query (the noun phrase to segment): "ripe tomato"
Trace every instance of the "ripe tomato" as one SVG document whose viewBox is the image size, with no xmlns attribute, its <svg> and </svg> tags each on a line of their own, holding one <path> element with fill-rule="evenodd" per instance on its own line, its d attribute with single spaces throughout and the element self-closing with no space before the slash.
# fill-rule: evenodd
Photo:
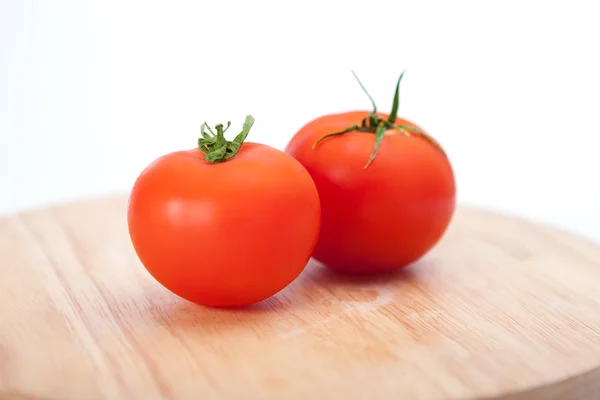
<svg viewBox="0 0 600 400">
<path fill-rule="evenodd" d="M 310 176 L 298 161 L 281 151 L 262 144 L 243 142 L 255 119 L 248 115 L 243 132 L 231 142 L 224 139 L 223 125 L 216 125 L 217 135 L 204 132 L 204 124 L 198 148 L 170 153 L 158 158 L 143 170 L 133 186 L 128 207 L 128 227 L 133 246 L 143 265 L 155 279 L 172 292 L 188 300 L 202 305 L 228 307 L 243 306 L 266 299 L 284 288 L 300 274 L 309 260 L 318 236 L 320 221 L 320 205 L 317 190 Z"/>
<path fill-rule="evenodd" d="M 356 273 L 385 272 L 405 267 L 425 255 L 441 238 L 449 225 L 455 210 L 455 181 L 452 167 L 445 153 L 438 143 L 412 122 L 397 117 L 401 74 L 397 85 L 391 114 L 378 113 L 372 99 L 373 111 L 353 111 L 322 116 L 309 122 L 296 133 L 284 150 L 301 162 L 311 175 L 317 187 L 321 202 L 321 232 L 313 254 L 314 258 L 333 269 Z"/>
</svg>

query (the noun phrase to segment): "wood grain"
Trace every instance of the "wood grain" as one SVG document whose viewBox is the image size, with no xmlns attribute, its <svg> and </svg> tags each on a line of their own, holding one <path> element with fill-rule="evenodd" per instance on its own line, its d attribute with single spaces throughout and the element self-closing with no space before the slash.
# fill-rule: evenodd
<svg viewBox="0 0 600 400">
<path fill-rule="evenodd" d="M 351 278 L 311 263 L 297 281 L 276 296 L 253 307 L 237 310 L 208 309 L 186 302 L 165 290 L 149 276 L 134 254 L 127 235 L 124 197 L 77 203 L 12 215 L 0 220 L 0 392 L 9 399 L 422 399 L 504 398 L 509 399 L 600 399 L 600 247 L 574 236 L 514 218 L 461 207 L 448 233 L 433 251 L 416 264 L 399 273 L 371 278 Z"/>
</svg>

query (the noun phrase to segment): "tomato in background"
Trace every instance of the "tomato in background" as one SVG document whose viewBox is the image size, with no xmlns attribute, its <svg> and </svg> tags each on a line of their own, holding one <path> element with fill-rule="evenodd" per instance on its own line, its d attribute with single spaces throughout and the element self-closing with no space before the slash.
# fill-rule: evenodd
<svg viewBox="0 0 600 400">
<path fill-rule="evenodd" d="M 248 115 L 242 132 L 232 141 L 225 140 L 223 125 L 216 125 L 216 135 L 204 124 L 197 148 L 163 155 L 154 161 L 141 172 L 132 189 L 128 209 L 128 227 L 133 246 L 142 263 L 152 276 L 169 290 L 183 298 L 202 305 L 224 307 L 243 306 L 266 299 L 284 288 L 300 274 L 309 260 L 318 236 L 320 220 L 320 205 L 317 190 L 310 176 L 300 163 L 286 153 L 263 144 L 244 142 L 255 119 Z M 204 131 L 205 126 L 211 131 L 212 135 Z"/>
<path fill-rule="evenodd" d="M 321 116 L 309 122 L 296 133 L 284 150 L 299 161 L 311 175 L 317 187 L 321 203 L 321 232 L 313 254 L 314 258 L 332 269 L 355 273 L 387 272 L 405 267 L 421 258 L 440 240 L 450 223 L 455 210 L 456 196 L 455 180 L 451 163 L 441 146 L 415 123 L 397 116 L 401 75 L 396 86 L 391 114 L 378 113 L 374 102 L 355 75 L 360 85 L 372 101 L 373 111 L 352 111 Z"/>
</svg>

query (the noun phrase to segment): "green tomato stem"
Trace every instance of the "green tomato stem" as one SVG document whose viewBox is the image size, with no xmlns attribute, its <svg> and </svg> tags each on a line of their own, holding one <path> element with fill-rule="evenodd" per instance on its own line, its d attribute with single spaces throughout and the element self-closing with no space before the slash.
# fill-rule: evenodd
<svg viewBox="0 0 600 400">
<path fill-rule="evenodd" d="M 430 143 L 446 157 L 446 154 L 439 144 L 434 139 L 418 128 L 410 125 L 399 125 L 395 124 L 398 114 L 400 100 L 399 95 L 400 84 L 404 74 L 404 70 L 400 75 L 396 85 L 391 112 L 387 120 L 377 114 L 377 108 L 373 99 L 355 73 L 351 71 L 360 86 L 371 102 L 373 109 L 361 122 L 360 126 L 356 124 L 352 125 L 341 131 L 327 134 L 318 139 L 313 145 L 313 149 L 324 140 L 331 137 L 345 134 L 352 131 L 372 133 L 375 134 L 375 141 L 373 150 L 364 168 L 368 167 L 376 156 L 379 148 L 387 130 L 395 129 L 409 137 L 414 135 L 422 137 Z"/>
<path fill-rule="evenodd" d="M 215 125 L 216 135 L 205 121 L 201 126 L 201 136 L 198 140 L 198 147 L 205 155 L 204 159 L 211 163 L 218 163 L 226 161 L 235 156 L 241 147 L 255 121 L 251 115 L 247 115 L 241 131 L 232 141 L 226 140 L 224 134 L 231 125 L 229 120 L 225 129 L 222 124 Z"/>
</svg>

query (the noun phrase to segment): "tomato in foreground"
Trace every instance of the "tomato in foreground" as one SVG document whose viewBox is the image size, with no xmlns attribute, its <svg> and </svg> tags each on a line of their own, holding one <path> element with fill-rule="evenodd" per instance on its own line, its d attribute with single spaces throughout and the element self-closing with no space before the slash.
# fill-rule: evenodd
<svg viewBox="0 0 600 400">
<path fill-rule="evenodd" d="M 141 172 L 132 189 L 128 209 L 128 227 L 133 246 L 143 265 L 158 282 L 177 295 L 198 304 L 217 307 L 232 307 L 243 306 L 264 300 L 287 286 L 302 272 L 310 257 L 317 240 L 320 222 L 320 205 L 317 190 L 310 176 L 298 161 L 283 152 L 263 144 L 244 142 L 254 121 L 249 115 L 241 133 L 231 142 L 224 138 L 225 128 L 220 124 L 215 127 L 216 134 L 204 124 L 197 148 L 163 155 L 154 161 Z"/>
<path fill-rule="evenodd" d="M 396 88 L 391 114 L 379 113 L 373 100 L 355 75 L 360 85 L 372 102 L 373 111 L 353 111 L 321 116 L 309 122 L 296 133 L 286 147 L 285 151 L 301 162 L 311 175 L 317 187 L 321 202 L 321 232 L 312 257 L 331 268 L 345 272 L 360 273 L 387 272 L 405 267 L 421 258 L 440 240 L 450 223 L 455 209 L 456 194 L 454 173 L 450 161 L 441 146 L 422 129 L 412 122 L 398 117 L 400 74 Z"/>
</svg>

